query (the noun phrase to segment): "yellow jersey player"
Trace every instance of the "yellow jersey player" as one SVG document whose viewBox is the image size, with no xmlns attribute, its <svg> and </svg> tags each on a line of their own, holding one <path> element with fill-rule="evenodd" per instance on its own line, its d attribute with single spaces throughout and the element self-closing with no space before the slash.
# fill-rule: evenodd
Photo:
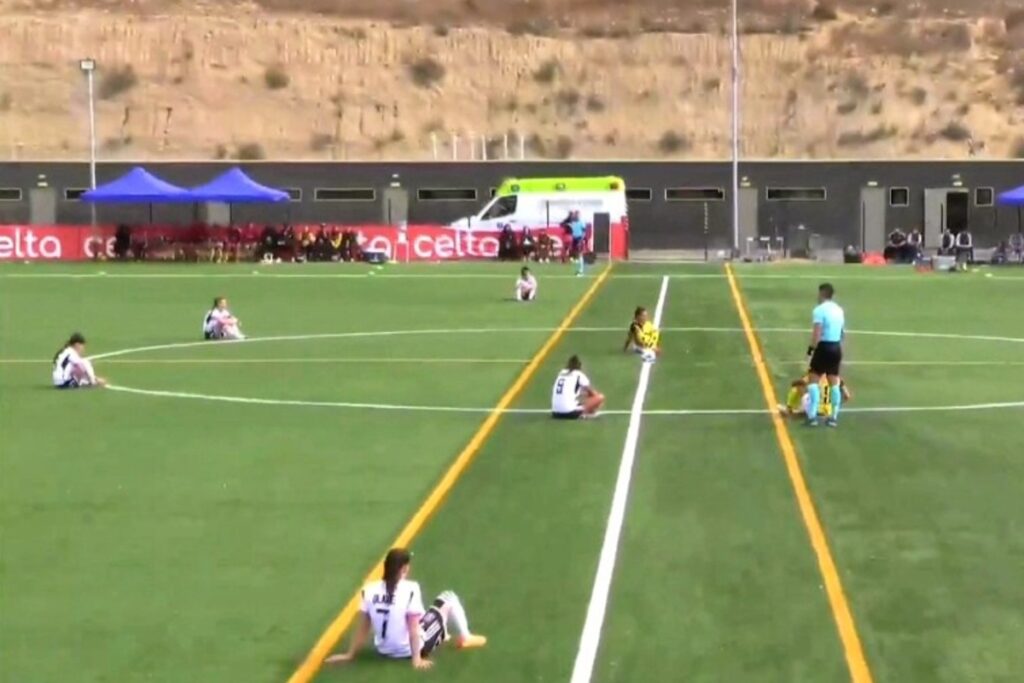
<svg viewBox="0 0 1024 683">
<path fill-rule="evenodd" d="M 794 417 L 805 415 L 809 398 L 807 390 L 810 380 L 809 374 L 793 381 L 787 394 L 785 405 L 778 405 L 779 412 L 785 416 Z M 818 416 L 828 418 L 832 416 L 831 400 L 827 378 L 823 376 L 817 380 L 822 391 L 822 399 L 818 408 Z M 844 401 L 850 401 L 852 395 L 846 382 L 840 378 L 839 387 Z"/>
<path fill-rule="evenodd" d="M 660 342 L 660 332 L 649 319 L 646 308 L 639 306 L 635 309 L 633 320 L 630 324 L 623 351 L 638 353 L 645 362 L 654 362 L 661 353 Z"/>
</svg>

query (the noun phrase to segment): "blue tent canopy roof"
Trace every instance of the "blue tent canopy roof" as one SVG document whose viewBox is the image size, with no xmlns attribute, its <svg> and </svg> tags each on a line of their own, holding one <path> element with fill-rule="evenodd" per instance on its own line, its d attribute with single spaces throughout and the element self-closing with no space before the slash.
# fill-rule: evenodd
<svg viewBox="0 0 1024 683">
<path fill-rule="evenodd" d="M 187 190 L 171 184 L 153 175 L 141 167 L 136 167 L 117 179 L 81 194 L 81 201 L 97 203 L 139 203 L 188 202 L 192 201 Z"/>
<path fill-rule="evenodd" d="M 246 203 L 275 202 L 284 202 L 290 200 L 290 195 L 286 192 L 265 186 L 253 180 L 238 167 L 234 167 L 205 184 L 194 188 L 188 192 L 192 201 L 201 202 Z"/>
<path fill-rule="evenodd" d="M 999 194 L 998 201 L 1001 204 L 1013 206 L 1024 206 L 1024 186 L 1019 187 Z"/>
</svg>

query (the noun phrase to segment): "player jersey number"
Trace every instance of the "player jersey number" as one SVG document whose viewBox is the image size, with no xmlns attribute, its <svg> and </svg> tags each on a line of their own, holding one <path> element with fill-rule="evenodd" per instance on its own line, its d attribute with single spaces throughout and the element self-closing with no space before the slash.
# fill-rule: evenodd
<svg viewBox="0 0 1024 683">
<path fill-rule="evenodd" d="M 387 632 L 390 612 L 386 609 L 376 609 L 377 614 L 382 616 L 381 625 L 381 640 L 387 640 Z"/>
<path fill-rule="evenodd" d="M 555 391 L 556 395 L 562 395 L 565 383 L 565 378 L 560 378 L 556 380 Z"/>
</svg>

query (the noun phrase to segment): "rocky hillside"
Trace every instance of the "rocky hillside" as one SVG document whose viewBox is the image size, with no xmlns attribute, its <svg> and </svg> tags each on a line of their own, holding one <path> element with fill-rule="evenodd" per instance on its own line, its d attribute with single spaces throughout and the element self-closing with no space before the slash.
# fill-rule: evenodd
<svg viewBox="0 0 1024 683">
<path fill-rule="evenodd" d="M 726 18 L 708 0 L 501 0 L 266 0 L 248 5 L 157 0 L 0 0 L 0 158 L 84 158 L 88 140 L 87 95 L 78 60 L 86 55 L 97 59 L 98 130 L 102 158 L 160 158 L 415 159 L 519 156 L 521 149 L 528 158 L 721 158 L 729 155 L 729 38 L 722 29 Z M 743 154 L 748 157 L 1024 157 L 1024 2 L 927 2 L 915 4 L 845 0 L 809 4 L 792 0 L 743 0 Z"/>
</svg>

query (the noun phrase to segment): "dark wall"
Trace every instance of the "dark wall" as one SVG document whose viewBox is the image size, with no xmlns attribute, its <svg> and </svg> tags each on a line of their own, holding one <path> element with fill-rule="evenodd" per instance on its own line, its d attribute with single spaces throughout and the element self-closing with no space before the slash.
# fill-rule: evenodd
<svg viewBox="0 0 1024 683">
<path fill-rule="evenodd" d="M 633 248 L 701 248 L 704 244 L 705 203 L 698 201 L 665 201 L 666 188 L 721 188 L 723 198 L 708 202 L 709 246 L 722 249 L 731 245 L 730 165 L 726 162 L 607 162 L 363 163 L 290 163 L 268 162 L 242 164 L 246 171 L 264 184 L 301 190 L 302 199 L 283 206 L 234 206 L 233 219 L 238 222 L 378 222 L 382 221 L 381 191 L 396 178 L 410 193 L 409 218 L 411 222 L 447 222 L 475 212 L 490 198 L 490 190 L 507 176 L 622 175 L 630 189 L 651 189 L 651 199 L 630 202 Z M 808 231 L 824 235 L 837 244 L 860 244 L 860 189 L 872 181 L 882 187 L 907 187 L 910 191 L 909 207 L 887 209 L 887 227 L 914 228 L 923 222 L 924 188 L 952 186 L 955 178 L 972 192 L 971 225 L 979 245 L 992 242 L 1017 229 L 1017 214 L 1013 209 L 974 206 L 974 188 L 992 187 L 996 193 L 1024 183 L 1024 161 L 893 162 L 745 162 L 740 165 L 741 178 L 759 191 L 758 229 L 762 235 L 787 235 L 801 225 Z M 63 199 L 65 189 L 87 188 L 89 175 L 87 163 L 0 162 L 0 188 L 22 188 L 22 201 L 0 201 L 0 224 L 29 222 L 28 190 L 43 180 L 58 193 L 58 222 L 89 223 L 90 206 Z M 231 165 L 225 163 L 146 163 L 155 174 L 179 185 L 193 186 L 207 181 Z M 315 201 L 316 188 L 376 188 L 376 201 L 346 202 Z M 102 222 L 146 222 L 149 218 L 149 206 L 98 206 L 97 217 Z M 825 188 L 826 201 L 767 201 L 766 190 L 772 187 Z M 421 201 L 417 189 L 473 188 L 477 198 L 458 201 Z M 193 206 L 153 206 L 153 220 L 162 223 L 187 223 L 193 219 Z M 131 164 L 99 164 L 98 182 L 107 182 L 129 169 Z"/>
</svg>

